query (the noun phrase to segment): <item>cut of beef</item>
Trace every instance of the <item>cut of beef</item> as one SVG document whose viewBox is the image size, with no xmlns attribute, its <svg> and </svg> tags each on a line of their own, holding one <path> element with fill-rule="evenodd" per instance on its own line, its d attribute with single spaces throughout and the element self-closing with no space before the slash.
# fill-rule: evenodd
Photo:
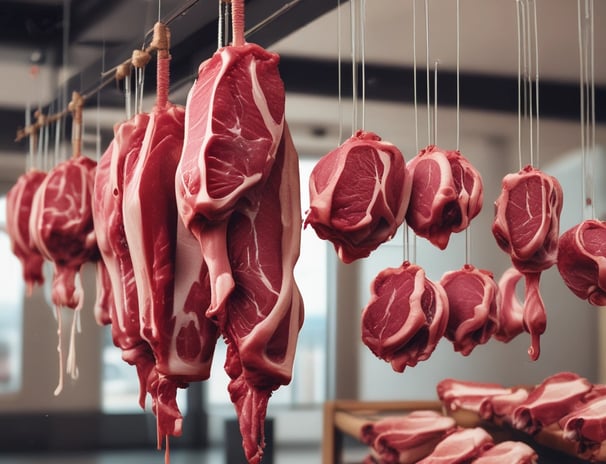
<svg viewBox="0 0 606 464">
<path fill-rule="evenodd" d="M 46 176 L 45 172 L 33 169 L 20 176 L 16 183 L 8 192 L 6 198 L 6 227 L 10 242 L 12 252 L 20 261 L 22 265 L 23 276 L 26 286 L 26 294 L 31 295 L 35 285 L 40 285 L 44 282 L 43 270 L 44 258 L 30 240 L 29 222 L 34 194 Z"/>
<path fill-rule="evenodd" d="M 599 306 L 606 306 L 606 222 L 594 220 L 587 220 L 570 229 L 560 236 L 558 248 L 558 259 L 557 266 L 560 274 L 566 284 L 574 294 L 594 305 Z"/>
<path fill-rule="evenodd" d="M 371 446 L 381 463 L 415 463 L 420 459 L 430 454 L 439 441 L 456 429 L 456 423 L 454 419 L 443 415 L 436 411 L 428 410 L 417 410 L 403 416 L 386 417 L 362 427 L 362 442 Z"/>
<path fill-rule="evenodd" d="M 402 373 L 406 366 L 414 366 L 420 361 L 428 359 L 444 334 L 448 322 L 449 308 L 446 293 L 440 285 L 429 280 L 421 267 L 405 261 L 400 268 L 388 268 L 382 271 L 376 276 L 371 285 L 371 297 L 362 314 L 362 340 L 376 356 L 390 363 L 395 371 Z"/>
<path fill-rule="evenodd" d="M 93 217 L 99 250 L 107 271 L 114 305 L 110 314 L 112 338 L 115 345 L 122 350 L 123 359 L 136 367 L 140 385 L 139 405 L 144 408 L 150 375 L 154 370 L 155 362 L 151 348 L 140 333 L 138 296 L 129 246 L 126 239 L 122 209 L 126 174 L 132 175 L 134 165 L 139 155 L 150 115 L 139 113 L 129 120 L 116 125 L 112 142 L 100 159 L 96 171 L 93 208 Z"/>
<path fill-rule="evenodd" d="M 60 163 L 48 173 L 34 195 L 29 224 L 31 241 L 44 257 L 53 263 L 54 271 L 51 295 L 51 299 L 56 308 L 57 317 L 60 334 L 61 318 L 61 308 L 66 307 L 74 309 L 71 341 L 66 370 L 75 379 L 78 375 L 75 359 L 75 329 L 79 324 L 79 312 L 83 304 L 83 295 L 79 274 L 81 266 L 86 262 L 95 260 L 99 257 L 92 217 L 92 199 L 96 162 L 84 156 L 75 156 L 67 161 Z M 63 386 L 63 357 L 61 347 L 61 336 L 59 336 L 60 379 L 55 394 L 59 394 Z"/>
<path fill-rule="evenodd" d="M 319 237 L 332 242 L 339 257 L 344 263 L 349 263 L 357 259 L 366 257 L 381 244 L 392 238 L 403 221 L 410 197 L 411 183 L 402 153 L 391 143 L 384 141 L 375 133 L 359 130 L 340 146 L 320 159 L 313 169 L 309 181 L 310 205 L 305 224 L 313 227 Z"/>
<path fill-rule="evenodd" d="M 476 346 L 487 342 L 498 328 L 497 314 L 498 314 L 497 302 L 498 288 L 491 272 L 475 268 L 475 267 L 467 263 L 462 269 L 445 273 L 440 282 L 447 295 L 449 304 L 449 313 L 448 324 L 444 336 L 453 343 L 455 350 L 465 356 L 469 355 Z"/>
<path fill-rule="evenodd" d="M 480 403 L 479 412 L 482 419 L 497 422 L 506 423 L 510 424 L 513 411 L 515 408 L 528 399 L 529 391 L 525 388 L 511 388 L 509 393 L 500 394 L 488 396 Z"/>
<path fill-rule="evenodd" d="M 472 462 L 475 464 L 536 464 L 538 461 L 538 455 L 528 444 L 518 441 L 505 441 L 497 444 L 483 453 L 483 454 Z"/>
<path fill-rule="evenodd" d="M 511 424 L 518 429 L 533 434 L 545 427 L 555 423 L 571 411 L 579 401 L 592 389 L 592 385 L 588 380 L 570 372 L 562 372 L 548 377 L 531 391 L 527 399 L 513 410 Z"/>
<path fill-rule="evenodd" d="M 564 438 L 568 440 L 579 442 L 581 454 L 589 452 L 590 455 L 600 451 L 603 442 L 606 442 L 606 395 L 594 399 L 586 403 L 581 403 L 567 415 L 559 420 L 559 424 L 563 431 Z"/>
<path fill-rule="evenodd" d="M 462 409 L 479 413 L 482 404 L 484 400 L 490 397 L 509 394 L 512 390 L 495 383 L 491 383 L 467 381 L 448 378 L 439 382 L 436 388 L 437 395 L 447 411 L 456 411 Z"/>
<path fill-rule="evenodd" d="M 418 461 L 418 464 L 465 464 L 471 462 L 489 449 L 494 446 L 494 442 L 490 434 L 480 427 L 474 428 L 462 428 L 450 434 L 437 444 L 435 448 L 430 455 Z"/>
<path fill-rule="evenodd" d="M 301 215 L 299 184 L 298 157 L 286 125 L 271 173 L 265 185 L 248 193 L 246 202 L 231 215 L 227 233 L 228 251 L 235 287 L 227 301 L 226 322 L 223 332 L 228 348 L 225 369 L 230 377 L 229 392 L 238 415 L 245 454 L 250 463 L 260 463 L 265 443 L 263 427 L 268 400 L 274 390 L 290 382 L 298 334 L 303 322 L 303 302 L 292 273 L 300 251 Z"/>
<path fill-rule="evenodd" d="M 517 297 L 515 288 L 524 275 L 514 267 L 509 267 L 503 274 L 499 280 L 498 284 L 499 290 L 499 303 L 497 304 L 498 318 L 498 329 L 494 336 L 497 340 L 507 343 L 516 337 L 524 331 L 524 324 L 523 320 L 524 312 L 524 308 Z"/>
<path fill-rule="evenodd" d="M 434 145 L 429 145 L 418 154 L 407 164 L 412 180 L 411 200 L 406 213 L 406 221 L 416 234 L 427 239 L 440 249 L 445 249 L 452 233 L 462 231 L 468 227 L 471 220 L 480 212 L 483 202 L 483 188 L 481 176 L 468 160 L 457 151 L 445 151 Z"/>
<path fill-rule="evenodd" d="M 129 171 L 125 173 L 122 209 L 125 236 L 129 248 L 137 291 L 140 329 L 140 334 L 150 345 L 154 355 L 156 376 L 148 387 L 154 401 L 153 408 L 157 418 L 159 440 L 170 435 L 180 435 L 182 431 L 182 418 L 177 405 L 176 396 L 177 388 L 185 387 L 188 382 L 209 378 L 210 364 L 217 336 L 215 326 L 203 315 L 211 297 L 206 291 L 204 262 L 188 231 L 183 228 L 180 235 L 175 194 L 175 174 L 183 143 L 185 109 L 168 101 L 168 78 L 169 56 L 159 54 L 157 62 L 158 70 L 158 88 L 156 104 L 151 112 L 139 155 Z"/>
<path fill-rule="evenodd" d="M 183 151 L 176 173 L 176 188 L 179 213 L 186 226 L 200 242 L 204 258 L 208 266 L 212 293 L 212 301 L 207 315 L 223 325 L 225 318 L 224 308 L 226 299 L 235 286 L 228 264 L 226 237 L 227 222 L 237 203 L 251 190 L 265 182 L 273 165 L 284 124 L 284 87 L 278 71 L 279 56 L 253 44 L 220 48 L 211 58 L 200 65 L 197 79 L 189 93 L 186 108 L 185 137 Z"/>
<path fill-rule="evenodd" d="M 526 166 L 522 171 L 505 176 L 502 183 L 502 191 L 495 203 L 495 214 L 492 231 L 498 245 L 510 255 L 513 265 L 524 274 L 526 282 L 526 291 L 523 320 L 525 329 L 531 336 L 531 345 L 528 352 L 532 360 L 537 360 L 540 354 L 540 335 L 545 331 L 546 325 L 545 308 L 539 290 L 540 273 L 556 263 L 559 231 L 559 219 L 563 202 L 562 188 L 556 179 L 531 166 Z"/>
</svg>

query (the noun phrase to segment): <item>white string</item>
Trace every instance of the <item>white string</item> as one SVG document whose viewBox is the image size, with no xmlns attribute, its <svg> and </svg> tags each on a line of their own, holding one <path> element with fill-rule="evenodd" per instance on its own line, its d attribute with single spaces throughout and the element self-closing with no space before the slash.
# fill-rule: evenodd
<svg viewBox="0 0 606 464">
<path fill-rule="evenodd" d="M 438 120 L 438 66 L 439 62 L 437 59 L 434 63 L 434 116 L 433 139 L 433 145 L 437 145 Z"/>
<path fill-rule="evenodd" d="M 536 151 L 535 158 L 536 166 L 540 167 L 540 139 L 539 96 L 539 57 L 538 34 L 538 29 L 537 10 L 536 6 L 537 0 L 533 0 L 533 12 L 535 52 L 535 109 L 536 119 L 535 123 L 536 135 Z"/>
<path fill-rule="evenodd" d="M 520 0 L 516 0 L 517 35 L 517 57 L 518 99 L 518 159 L 519 169 L 522 170 L 522 135 L 521 131 L 522 121 L 522 64 L 521 25 Z"/>
<path fill-rule="evenodd" d="M 432 137 L 431 134 L 431 117 L 430 94 L 430 76 L 429 53 L 429 11 L 428 0 L 425 0 L 425 17 L 426 39 L 426 85 L 427 97 L 426 101 L 427 105 L 427 118 L 428 144 L 431 144 Z"/>
<path fill-rule="evenodd" d="M 459 151 L 460 149 L 460 0 L 457 0 L 456 7 L 456 150 Z"/>
<path fill-rule="evenodd" d="M 527 63 L 526 71 L 527 95 L 527 106 L 529 137 L 530 159 L 530 164 L 534 166 L 534 154 L 533 105 L 532 69 L 533 65 L 531 46 L 532 42 L 531 38 L 530 15 L 530 10 L 528 6 L 528 0 L 526 0 L 527 5 L 522 10 L 523 18 L 526 29 L 526 33 L 524 37 L 524 44 L 526 49 Z"/>
<path fill-rule="evenodd" d="M 339 124 L 338 131 L 338 141 L 337 145 L 341 145 L 343 142 L 343 127 L 344 123 L 343 118 L 342 84 L 342 30 L 342 28 L 341 0 L 337 0 L 337 47 L 338 57 L 337 61 L 338 67 L 338 117 Z"/>
<path fill-rule="evenodd" d="M 358 0 L 350 0 L 350 24 L 351 29 L 350 33 L 351 43 L 352 78 L 352 130 L 355 131 L 358 125 L 358 92 L 357 59 L 358 55 L 356 39 L 357 25 L 356 15 Z"/>
<path fill-rule="evenodd" d="M 415 133 L 415 147 L 418 152 L 420 148 L 419 143 L 419 135 L 418 112 L 417 79 L 417 69 L 416 36 L 416 0 L 412 0 L 413 14 L 413 19 L 412 30 L 413 36 L 412 40 L 413 48 L 413 96 L 414 111 Z"/>
<path fill-rule="evenodd" d="M 365 129 L 366 115 L 366 89 L 365 66 L 365 59 L 366 23 L 366 0 L 360 0 L 360 9 L 361 9 L 359 21 L 360 27 L 360 50 L 361 72 L 361 122 L 360 127 L 363 131 Z"/>
<path fill-rule="evenodd" d="M 584 55 L 585 51 L 583 34 L 584 30 L 583 26 L 582 15 L 581 0 L 577 0 L 578 30 L 579 60 L 580 98 L 580 115 L 581 139 L 582 173 L 582 192 L 583 190 L 582 210 L 586 212 L 587 188 L 586 182 L 587 178 L 587 156 L 585 140 L 586 134 L 585 107 L 585 76 Z"/>
</svg>

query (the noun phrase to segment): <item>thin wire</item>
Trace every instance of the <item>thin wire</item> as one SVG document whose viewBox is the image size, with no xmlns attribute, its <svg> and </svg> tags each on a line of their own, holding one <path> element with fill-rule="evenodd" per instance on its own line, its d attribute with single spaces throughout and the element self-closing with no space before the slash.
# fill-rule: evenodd
<svg viewBox="0 0 606 464">
<path fill-rule="evenodd" d="M 337 51 L 338 55 L 337 62 L 338 68 L 337 72 L 338 82 L 338 119 L 339 123 L 338 132 L 338 141 L 337 145 L 341 145 L 343 142 L 343 124 L 344 126 L 343 116 L 342 83 L 342 36 L 341 38 L 342 30 L 342 23 L 341 0 L 337 0 Z"/>
<path fill-rule="evenodd" d="M 520 0 L 516 0 L 517 33 L 517 63 L 518 67 L 517 71 L 518 85 L 518 153 L 519 169 L 522 170 L 522 135 L 521 131 L 522 113 L 522 63 L 521 26 Z"/>
<path fill-rule="evenodd" d="M 418 112 L 417 77 L 417 69 L 416 36 L 416 0 L 412 0 L 413 12 L 413 23 L 412 27 L 413 37 L 412 41 L 413 47 L 413 98 L 414 110 L 415 132 L 415 147 L 418 152 L 420 148 L 419 143 L 419 133 Z"/>
<path fill-rule="evenodd" d="M 217 46 L 218 48 L 222 48 L 224 43 L 223 40 L 224 33 L 223 29 L 224 13 L 224 3 L 220 0 L 218 2 L 218 29 Z"/>
<path fill-rule="evenodd" d="M 536 119 L 535 123 L 536 135 L 536 153 L 535 158 L 536 166 L 540 167 L 540 129 L 539 106 L 539 56 L 538 33 L 537 6 L 536 8 L 537 0 L 533 0 L 533 10 L 535 53 L 535 109 Z"/>
<path fill-rule="evenodd" d="M 527 5 L 526 9 L 522 9 L 525 27 L 526 27 L 525 43 L 527 58 L 527 66 L 526 79 L 528 90 L 528 111 L 529 133 L 530 160 L 530 164 L 534 166 L 534 130 L 533 126 L 534 122 L 533 117 L 533 98 L 532 75 L 533 60 L 532 55 L 532 51 L 531 43 L 532 45 L 530 19 L 530 10 Z M 526 0 L 528 6 L 529 0 Z"/>
<path fill-rule="evenodd" d="M 358 125 L 358 87 L 357 64 L 358 53 L 356 40 L 357 38 L 357 26 L 356 13 L 358 0 L 350 0 L 350 20 L 351 28 L 350 32 L 351 44 L 352 78 L 352 130 L 356 129 Z"/>
<path fill-rule="evenodd" d="M 360 50 L 361 72 L 361 129 L 364 130 L 366 121 L 366 100 L 365 55 L 365 49 L 366 33 L 365 29 L 366 23 L 366 0 L 360 0 L 359 6 L 361 11 L 360 12 L 359 22 L 360 32 Z"/>
<path fill-rule="evenodd" d="M 596 140 L 595 101 L 595 60 L 594 37 L 594 0 L 589 0 L 589 6 L 590 10 L 589 13 L 590 17 L 589 19 L 590 35 L 589 39 L 590 49 L 589 53 L 590 69 L 590 91 L 589 103 L 591 108 L 590 115 L 590 137 L 589 141 L 591 150 L 592 162 L 592 167 L 593 169 L 593 161 L 596 154 Z M 591 217 L 596 219 L 595 203 L 593 200 L 595 197 L 595 183 L 592 169 L 592 175 L 591 194 L 592 198 L 591 207 Z"/>
<path fill-rule="evenodd" d="M 456 7 L 456 150 L 459 151 L 460 149 L 460 0 L 457 0 Z"/>
<path fill-rule="evenodd" d="M 431 144 L 432 137 L 431 136 L 431 118 L 430 95 L 430 76 L 429 53 L 429 13 L 428 0 L 425 0 L 425 17 L 426 39 L 426 86 L 427 96 L 426 100 L 427 106 L 427 124 L 428 136 L 429 144 Z"/>
<path fill-rule="evenodd" d="M 437 145 L 438 120 L 438 68 L 439 62 L 437 59 L 434 63 L 434 117 L 433 140 L 433 145 Z"/>
<path fill-rule="evenodd" d="M 160 22 L 161 20 L 161 0 L 158 0 L 158 10 L 157 21 Z"/>
</svg>

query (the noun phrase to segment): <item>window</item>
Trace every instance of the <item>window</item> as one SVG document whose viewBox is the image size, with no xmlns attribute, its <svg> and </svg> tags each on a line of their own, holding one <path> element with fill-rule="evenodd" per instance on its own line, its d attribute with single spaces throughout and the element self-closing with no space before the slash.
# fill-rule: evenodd
<svg viewBox="0 0 606 464">
<path fill-rule="evenodd" d="M 19 391 L 21 387 L 22 351 L 21 341 L 22 327 L 22 316 L 24 285 L 21 264 L 11 251 L 9 238 L 6 229 L 5 219 L 6 215 L 6 197 L 0 198 L 0 261 L 2 265 L 0 269 L 0 395 Z"/>
</svg>

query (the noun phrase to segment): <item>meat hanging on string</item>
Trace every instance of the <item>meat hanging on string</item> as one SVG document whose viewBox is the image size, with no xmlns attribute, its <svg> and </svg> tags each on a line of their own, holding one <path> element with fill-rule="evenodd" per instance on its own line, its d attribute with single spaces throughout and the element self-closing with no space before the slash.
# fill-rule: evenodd
<svg viewBox="0 0 606 464">
<path fill-rule="evenodd" d="M 566 285 L 575 295 L 595 306 L 606 306 L 606 222 L 591 219 L 586 220 L 564 232 L 559 239 L 557 257 L 557 268 Z"/>
<path fill-rule="evenodd" d="M 540 294 L 539 284 L 541 272 L 556 264 L 559 233 L 559 221 L 563 203 L 562 189 L 557 179 L 529 165 L 518 172 L 506 175 L 503 180 L 501 193 L 495 202 L 495 213 L 492 229 L 493 234 L 499 247 L 510 255 L 512 263 L 525 277 L 526 287 L 523 318 L 524 328 L 531 336 L 531 345 L 528 351 L 531 359 L 536 360 L 540 354 L 540 336 L 545 330 L 547 321 L 544 303 Z"/>
<path fill-rule="evenodd" d="M 43 271 L 44 257 L 32 242 L 30 234 L 29 223 L 34 195 L 46 176 L 46 172 L 35 169 L 31 169 L 20 177 L 6 195 L 6 228 L 10 242 L 11 250 L 21 263 L 22 267 L 23 278 L 26 285 L 26 295 L 31 295 L 35 286 L 44 284 L 44 276 Z"/>
<path fill-rule="evenodd" d="M 74 310 L 70 341 L 70 347 L 66 362 L 66 370 L 73 378 L 77 378 L 78 374 L 75 356 L 75 333 L 79 323 L 80 311 L 83 305 L 83 293 L 79 275 L 82 264 L 100 259 L 93 222 L 92 200 L 96 162 L 81 154 L 78 131 L 81 120 L 81 96 L 75 92 L 72 102 L 74 108 L 74 129 L 76 133 L 72 158 L 59 164 L 49 171 L 34 195 L 29 225 L 31 240 L 45 258 L 53 263 L 53 277 L 51 299 L 56 308 L 57 322 L 61 332 L 61 308 L 67 307 Z M 59 340 L 60 376 L 55 394 L 59 394 L 63 387 L 63 358 L 60 335 Z"/>
<path fill-rule="evenodd" d="M 358 259 L 366 257 L 380 245 L 392 238 L 403 221 L 409 202 L 412 183 L 402 153 L 395 145 L 383 140 L 373 132 L 359 130 L 338 147 L 320 159 L 313 169 L 309 181 L 310 204 L 305 221 L 305 226 L 311 225 L 320 239 L 328 240 L 333 244 L 339 258 L 345 263 L 350 263 Z"/>
<path fill-rule="evenodd" d="M 204 261 L 192 246 L 188 231 L 180 231 L 175 194 L 175 174 L 183 146 L 185 109 L 170 102 L 168 98 L 170 56 L 168 50 L 168 32 L 164 24 L 156 23 L 154 41 L 158 50 L 157 63 L 157 100 L 149 116 L 139 155 L 131 165 L 125 167 L 122 209 L 124 232 L 130 253 L 137 291 L 140 335 L 150 345 L 155 361 L 155 369 L 147 387 L 152 399 L 152 409 L 157 419 L 158 447 L 165 441 L 168 461 L 168 437 L 182 435 L 182 417 L 176 401 L 177 388 L 185 388 L 188 382 L 207 379 L 210 374 L 210 366 L 217 336 L 216 326 L 203 314 L 211 298 L 204 283 Z"/>
<path fill-rule="evenodd" d="M 371 283 L 371 298 L 362 313 L 361 328 L 363 342 L 376 356 L 390 363 L 393 369 L 398 372 L 403 372 L 406 366 L 414 366 L 419 362 L 428 359 L 435 349 L 439 341 L 444 334 L 448 323 L 449 313 L 448 298 L 442 286 L 428 279 L 420 266 L 405 261 L 399 268 L 388 268 L 381 271 Z"/>
<path fill-rule="evenodd" d="M 411 176 L 412 188 L 410 203 L 406 212 L 406 222 L 417 235 L 425 238 L 441 250 L 446 249 L 451 234 L 465 230 L 469 225 L 472 219 L 478 215 L 483 205 L 483 185 L 480 173 L 459 151 L 444 150 L 434 145 L 429 145 L 410 160 L 407 166 Z"/>
</svg>

